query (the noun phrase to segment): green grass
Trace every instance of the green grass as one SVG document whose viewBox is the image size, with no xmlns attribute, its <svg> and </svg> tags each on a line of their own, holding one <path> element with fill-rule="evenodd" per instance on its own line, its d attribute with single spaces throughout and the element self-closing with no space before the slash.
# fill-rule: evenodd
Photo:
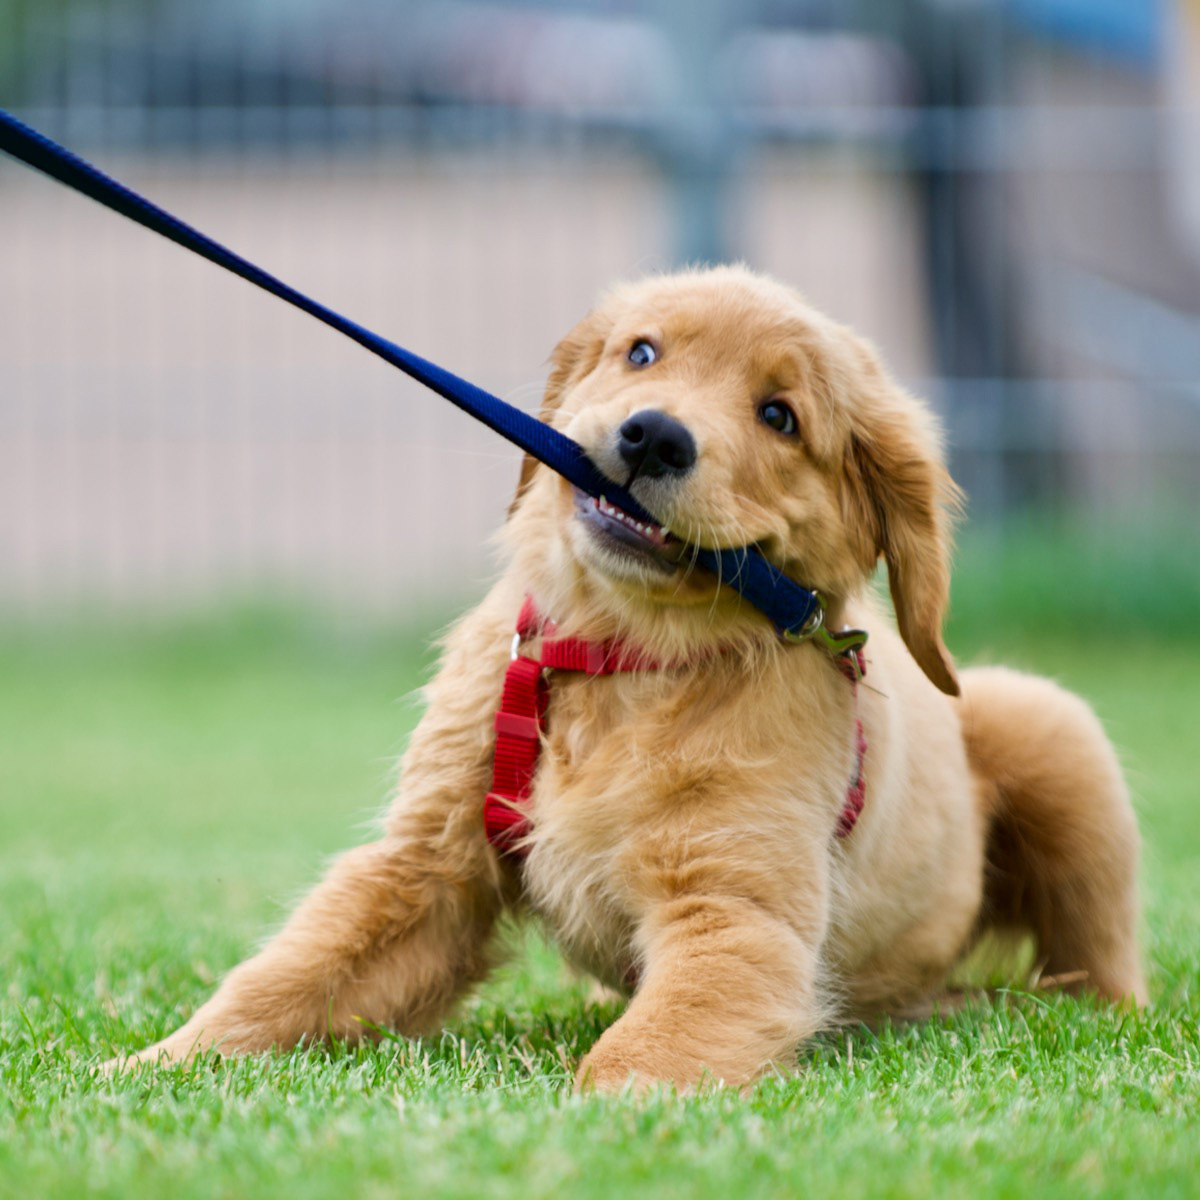
<svg viewBox="0 0 1200 1200">
<path fill-rule="evenodd" d="M 570 1094 L 571 1068 L 618 1009 L 590 1001 L 590 991 L 534 936 L 438 1039 L 303 1051 L 278 1057 L 108 1080 L 91 1069 L 116 1049 L 141 1045 L 177 1024 L 284 912 L 332 852 L 367 838 L 418 706 L 410 697 L 429 661 L 413 638 L 379 631 L 336 635 L 327 624 L 266 616 L 215 619 L 139 632 L 73 628 L 0 631 L 0 987 L 0 1196 L 450 1196 L 491 1197 L 694 1196 L 1195 1196 L 1200 1194 L 1200 943 L 1200 791 L 1194 757 L 1200 702 L 1200 640 L 1167 638 L 1139 616 L 1118 637 L 1101 610 L 1072 633 L 1069 587 L 1040 584 L 1038 556 L 977 550 L 981 562 L 1004 558 L 1030 582 L 1010 603 L 977 565 L 959 595 L 952 637 L 959 656 L 1010 660 L 1057 676 L 1095 702 L 1126 759 L 1146 833 L 1146 943 L 1154 1007 L 1133 1017 L 1069 999 L 1005 995 L 966 1013 L 916 1026 L 832 1035 L 803 1050 L 797 1072 L 765 1081 L 751 1095 L 605 1100 Z M 1178 596 L 1155 599 L 1155 621 L 1169 620 Z M 1103 586 L 1078 563 L 1070 587 Z"/>
</svg>

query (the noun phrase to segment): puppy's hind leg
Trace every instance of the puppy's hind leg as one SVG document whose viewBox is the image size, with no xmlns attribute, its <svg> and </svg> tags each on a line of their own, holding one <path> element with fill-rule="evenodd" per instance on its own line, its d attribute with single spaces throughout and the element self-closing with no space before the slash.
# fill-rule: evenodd
<svg viewBox="0 0 1200 1200">
<path fill-rule="evenodd" d="M 354 1041 L 377 1025 L 416 1035 L 435 1028 L 456 997 L 487 970 L 486 944 L 500 906 L 499 890 L 487 881 L 487 870 L 457 871 L 428 844 L 391 837 L 346 853 L 261 952 L 232 970 L 216 993 L 181 1029 L 135 1056 L 137 1061 L 181 1061 L 210 1048 L 222 1053 L 259 1052 L 329 1036 Z"/>
<path fill-rule="evenodd" d="M 963 727 L 970 763 L 980 782 L 990 821 L 987 888 L 984 917 L 993 927 L 1032 932 L 1045 975 L 1065 977 L 1076 990 L 1092 990 L 1107 998 L 1145 1003 L 1146 995 L 1137 945 L 1139 836 L 1129 797 L 1115 753 L 1094 714 L 1083 701 L 1049 681 L 1000 668 L 982 668 L 963 673 Z"/>
</svg>

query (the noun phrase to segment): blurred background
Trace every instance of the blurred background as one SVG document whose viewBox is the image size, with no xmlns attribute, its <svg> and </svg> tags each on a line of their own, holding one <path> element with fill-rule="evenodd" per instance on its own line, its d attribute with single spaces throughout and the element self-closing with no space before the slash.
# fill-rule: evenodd
<svg viewBox="0 0 1200 1200">
<path fill-rule="evenodd" d="M 414 0 L 0 0 L 0 103 L 304 291 L 528 409 L 536 408 L 550 349 L 610 281 L 685 263 L 739 259 L 780 277 L 876 341 L 897 375 L 936 405 L 948 427 L 953 471 L 971 498 L 964 554 L 989 562 L 1041 552 L 1051 587 L 1071 591 L 1056 548 L 1065 541 L 1127 609 L 1146 585 L 1119 572 L 1153 545 L 1174 565 L 1175 599 L 1199 596 L 1200 404 L 1200 5 L 1188 0 L 584 0 L 516 4 Z M 297 598 L 349 617 L 435 611 L 444 600 L 474 594 L 493 569 L 488 542 L 515 483 L 518 456 L 502 442 L 345 340 L 253 289 L 6 159 L 0 162 L 0 609 L 23 619 L 64 612 L 171 612 L 245 596 Z"/>
</svg>

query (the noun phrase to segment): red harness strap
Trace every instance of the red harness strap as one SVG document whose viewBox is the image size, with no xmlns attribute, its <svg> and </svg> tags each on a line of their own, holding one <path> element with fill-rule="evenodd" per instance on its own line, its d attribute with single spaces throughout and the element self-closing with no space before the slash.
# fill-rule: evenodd
<svg viewBox="0 0 1200 1200">
<path fill-rule="evenodd" d="M 864 773 L 865 756 L 868 746 L 861 718 L 857 712 L 857 684 L 866 674 L 866 660 L 860 647 L 853 647 L 837 660 L 839 668 L 852 686 L 855 702 L 855 764 L 854 773 L 847 789 L 846 799 L 835 831 L 838 838 L 844 838 L 852 832 L 864 806 L 866 787 Z"/>
<path fill-rule="evenodd" d="M 852 832 L 864 806 L 866 788 L 864 774 L 864 765 L 867 748 L 867 743 L 861 719 L 856 716 L 855 725 L 855 768 L 854 775 L 848 788 L 844 805 L 835 831 L 837 838 L 844 838 Z"/>
<path fill-rule="evenodd" d="M 543 620 L 529 597 L 519 615 L 512 657 L 504 678 L 500 708 L 495 717 L 496 738 L 492 786 L 484 802 L 483 819 L 487 841 L 503 854 L 523 858 L 526 852 L 523 840 L 531 828 L 525 804 L 530 794 L 540 750 L 548 697 L 547 672 L 551 669 L 585 673 L 591 677 L 661 668 L 658 662 L 616 640 L 597 642 L 555 636 L 555 623 Z M 856 767 L 835 834 L 841 839 L 852 831 L 866 799 L 863 766 L 867 746 L 861 720 L 856 719 Z M 517 653 L 522 641 L 541 632 L 542 640 L 540 659 L 534 659 Z M 853 685 L 861 672 L 848 662 L 841 668 Z"/>
<path fill-rule="evenodd" d="M 522 840 L 529 830 L 529 819 L 523 807 L 529 796 L 540 751 L 548 696 L 547 671 L 551 669 L 585 673 L 592 677 L 631 671 L 659 669 L 659 663 L 615 640 L 597 643 L 580 639 L 555 637 L 555 623 L 543 620 L 529 597 L 519 614 L 512 658 L 505 674 L 500 707 L 495 719 L 496 739 L 492 787 L 484 802 L 484 825 L 488 842 L 504 853 L 523 857 Z M 540 632 L 542 636 L 540 659 L 517 654 L 521 641 Z"/>
</svg>

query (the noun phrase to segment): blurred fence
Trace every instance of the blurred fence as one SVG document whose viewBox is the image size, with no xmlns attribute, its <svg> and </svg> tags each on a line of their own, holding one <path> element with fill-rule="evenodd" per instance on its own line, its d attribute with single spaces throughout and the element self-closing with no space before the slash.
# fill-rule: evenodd
<svg viewBox="0 0 1200 1200">
<path fill-rule="evenodd" d="M 1193 177 L 1192 10 L 1138 6 L 1148 21 L 1047 28 L 1036 4 L 632 3 L 525 6 L 347 0 L 41 4 L 8 0 L 10 36 L 0 51 L 0 101 L 298 287 L 518 403 L 536 407 L 548 351 L 609 281 L 690 260 L 738 257 L 801 287 L 818 304 L 874 338 L 897 373 L 939 405 L 977 520 L 1023 506 L 1143 515 L 1200 500 L 1200 189 Z M 515 453 L 335 334 L 7 161 L 0 165 L 0 607 L 167 601 L 267 589 L 321 595 L 342 606 L 385 610 L 454 593 L 489 574 L 488 542 L 517 476 Z"/>
</svg>

